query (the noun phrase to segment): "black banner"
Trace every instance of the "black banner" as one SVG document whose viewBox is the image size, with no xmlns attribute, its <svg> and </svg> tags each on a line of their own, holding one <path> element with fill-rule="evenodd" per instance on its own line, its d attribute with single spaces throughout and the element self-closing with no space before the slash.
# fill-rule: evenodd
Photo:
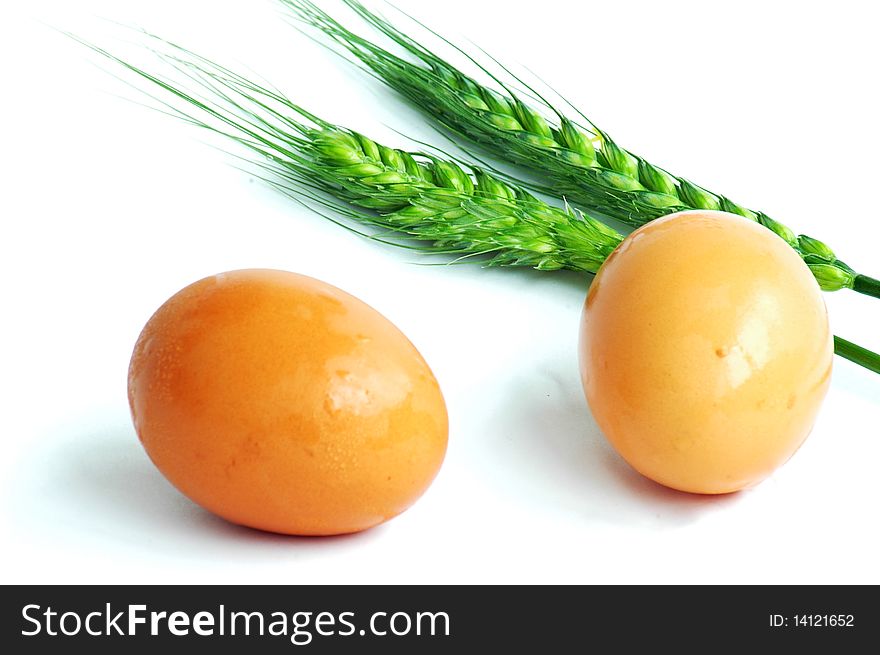
<svg viewBox="0 0 880 655">
<path fill-rule="evenodd" d="M 601 644 L 613 644 L 623 653 L 645 645 L 682 652 L 713 652 L 716 648 L 808 645 L 844 652 L 877 639 L 880 607 L 874 587 L 639 587 L 445 587 L 291 586 L 83 587 L 5 587 L 2 602 L 2 645 L 7 653 L 59 653 L 73 647 L 92 653 L 140 652 L 140 647 L 161 648 L 163 654 L 229 645 L 248 653 L 336 653 L 341 652 L 440 653 L 464 646 L 544 652 L 582 652 Z"/>
</svg>

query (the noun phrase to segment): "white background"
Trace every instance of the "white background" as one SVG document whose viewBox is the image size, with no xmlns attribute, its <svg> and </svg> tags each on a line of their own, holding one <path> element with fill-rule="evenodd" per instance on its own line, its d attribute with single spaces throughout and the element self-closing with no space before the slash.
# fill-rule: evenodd
<svg viewBox="0 0 880 655">
<path fill-rule="evenodd" d="M 291 29 L 271 1 L 47 1 L 3 4 L 0 15 L 2 77 L 0 398 L 3 582 L 311 582 L 708 582 L 880 582 L 877 517 L 880 450 L 880 377 L 837 359 L 833 384 L 811 438 L 789 463 L 755 490 L 725 497 L 697 497 L 666 490 L 636 475 L 604 442 L 583 399 L 577 373 L 576 332 L 587 280 L 579 275 L 418 265 L 416 255 L 371 243 L 336 227 L 252 180 L 194 130 L 129 101 L 140 97 L 107 74 L 106 65 L 51 28 L 68 29 L 125 53 L 132 34 L 104 19 L 142 26 L 234 67 L 256 71 L 313 111 L 394 145 L 408 144 L 389 127 L 437 141 L 422 119 L 391 93 Z M 167 484 L 139 447 L 128 414 L 124 380 L 131 348 L 146 319 L 172 292 L 205 275 L 246 266 L 295 270 L 338 285 L 376 307 L 406 332 L 435 370 L 448 402 L 452 426 L 447 460 L 433 487 L 409 512 L 376 529 L 353 536 L 324 539 L 287 538 L 234 527 L 196 507 Z M 853 267 L 880 275 L 879 142 L 876 64 L 880 59 L 873 3 L 568 2 L 544 0 L 526 12 L 516 2 L 396 2 L 462 44 L 471 39 L 505 61 L 526 66 L 575 102 L 626 148 L 827 242 Z M 880 302 L 842 291 L 827 297 L 835 333 L 880 350 Z M 327 1 L 326 8 L 347 18 L 339 3 Z"/>
</svg>

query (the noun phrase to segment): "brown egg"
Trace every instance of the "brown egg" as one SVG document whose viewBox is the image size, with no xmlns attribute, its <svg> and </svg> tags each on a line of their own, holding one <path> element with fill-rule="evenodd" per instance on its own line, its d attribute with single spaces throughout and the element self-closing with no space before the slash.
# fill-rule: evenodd
<svg viewBox="0 0 880 655">
<path fill-rule="evenodd" d="M 771 231 L 745 218 L 719 212 L 683 212 L 650 223 L 631 234 L 605 262 L 591 285 L 581 321 L 580 364 L 585 393 L 597 423 L 617 451 L 638 471 L 659 483 L 684 491 L 711 494 L 732 492 L 758 483 L 791 457 L 808 435 L 830 382 L 833 346 L 825 305 L 816 281 L 798 254 Z"/>
<path fill-rule="evenodd" d="M 204 278 L 174 295 L 149 320 L 136 344 L 130 365 L 128 387 L 132 416 L 140 440 L 155 465 L 181 491 L 198 504 L 234 523 L 274 532 L 301 535 L 328 535 L 361 531 L 396 516 L 417 500 L 432 482 L 445 456 L 448 429 L 446 408 L 436 380 L 418 351 L 392 323 L 362 301 L 324 282 L 289 272 L 270 270 L 240 270 Z"/>
</svg>

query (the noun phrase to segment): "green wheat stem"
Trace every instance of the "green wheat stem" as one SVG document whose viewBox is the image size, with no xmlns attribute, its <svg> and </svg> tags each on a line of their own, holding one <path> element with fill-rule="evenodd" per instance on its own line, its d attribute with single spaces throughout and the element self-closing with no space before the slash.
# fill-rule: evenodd
<svg viewBox="0 0 880 655">
<path fill-rule="evenodd" d="M 146 92 L 164 112 L 233 141 L 250 153 L 242 158 L 262 171 L 261 177 L 285 194 L 331 220 L 369 238 L 427 253 L 456 255 L 458 261 L 474 258 L 487 266 L 526 266 L 541 270 L 565 269 L 594 273 L 623 239 L 621 234 L 582 211 L 551 206 L 521 188 L 453 158 L 387 147 L 360 133 L 325 121 L 280 93 L 175 45 L 149 35 L 161 50 L 154 50 L 170 75 L 150 73 L 92 44 L 77 40 L 156 88 L 156 93 Z M 847 351 L 850 359 L 867 367 L 878 356 L 864 349 Z M 356 224 L 380 230 L 371 235 L 341 222 L 333 215 L 345 217 Z"/>
<path fill-rule="evenodd" d="M 415 106 L 453 132 L 466 137 L 494 155 L 527 168 L 550 183 L 552 192 L 586 209 L 637 227 L 676 210 L 698 209 L 726 211 L 754 220 L 780 236 L 804 258 L 823 290 L 832 291 L 848 288 L 877 297 L 876 285 L 844 264 L 825 243 L 804 235 L 798 236 L 789 228 L 759 211 L 754 211 L 665 170 L 624 149 L 579 112 L 575 119 L 569 118 L 497 62 L 498 66 L 545 106 L 552 118 L 547 118 L 484 66 L 458 49 L 497 83 L 501 92 L 482 85 L 355 0 L 343 0 L 366 21 L 415 58 L 415 62 L 396 55 L 376 43 L 349 30 L 309 0 L 280 0 L 298 19 L 315 28 L 341 46 L 363 64 L 369 72 L 408 99 Z"/>
<path fill-rule="evenodd" d="M 837 336 L 834 336 L 834 350 L 835 354 L 866 368 L 876 373 L 880 373 L 880 355 Z"/>
<path fill-rule="evenodd" d="M 854 280 L 854 284 L 853 289 L 859 292 L 873 297 L 880 298 L 880 280 L 875 279 L 864 275 L 857 275 Z"/>
</svg>

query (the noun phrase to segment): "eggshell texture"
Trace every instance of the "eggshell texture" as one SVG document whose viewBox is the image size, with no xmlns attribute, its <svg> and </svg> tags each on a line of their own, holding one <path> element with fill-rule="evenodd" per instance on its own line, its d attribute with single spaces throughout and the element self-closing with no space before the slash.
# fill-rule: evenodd
<svg viewBox="0 0 880 655">
<path fill-rule="evenodd" d="M 758 483 L 791 457 L 808 435 L 830 382 L 833 346 L 826 310 L 818 285 L 798 254 L 770 230 L 744 218 L 720 212 L 688 211 L 655 220 L 631 234 L 605 262 L 591 285 L 583 312 L 580 333 L 580 368 L 586 396 L 596 421 L 612 445 L 636 470 L 661 484 L 684 491 L 709 494 L 732 492 Z"/>
<path fill-rule="evenodd" d="M 301 535 L 328 535 L 361 531 L 405 511 L 427 488 L 440 468 L 446 450 L 448 426 L 445 404 L 433 374 L 416 349 L 392 323 L 362 301 L 326 283 L 294 273 L 271 270 L 241 270 L 204 278 L 174 295 L 149 320 L 135 346 L 129 370 L 128 392 L 135 429 L 150 458 L 167 478 L 190 499 L 231 522 L 273 532 Z"/>
</svg>

